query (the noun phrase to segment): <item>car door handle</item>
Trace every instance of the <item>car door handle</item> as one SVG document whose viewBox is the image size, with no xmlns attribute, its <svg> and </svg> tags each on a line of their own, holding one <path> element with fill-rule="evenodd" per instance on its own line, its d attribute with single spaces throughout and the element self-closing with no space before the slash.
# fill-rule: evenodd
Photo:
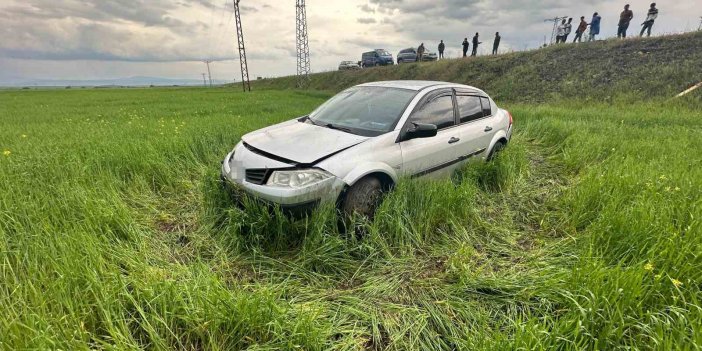
<svg viewBox="0 0 702 351">
<path fill-rule="evenodd" d="M 492 127 L 488 126 L 486 126 L 484 130 L 486 132 L 492 131 L 493 129 Z"/>
<path fill-rule="evenodd" d="M 460 140 L 460 139 L 455 137 L 451 137 L 448 142 L 449 144 L 453 144 L 459 142 Z"/>
</svg>

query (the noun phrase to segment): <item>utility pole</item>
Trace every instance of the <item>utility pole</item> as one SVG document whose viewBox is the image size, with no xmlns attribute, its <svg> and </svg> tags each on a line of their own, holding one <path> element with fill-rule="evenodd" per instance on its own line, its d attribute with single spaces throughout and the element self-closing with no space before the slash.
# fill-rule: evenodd
<svg viewBox="0 0 702 351">
<path fill-rule="evenodd" d="M 702 16 L 700 16 L 700 23 L 698 27 L 698 31 L 702 30 Z"/>
<path fill-rule="evenodd" d="M 207 87 L 207 83 L 205 73 L 201 73 L 203 78 L 203 84 L 206 88 Z"/>
<path fill-rule="evenodd" d="M 242 79 L 242 83 L 244 92 L 251 90 L 250 85 L 248 69 L 246 57 L 242 25 L 240 13 L 239 4 L 240 0 L 233 0 L 234 4 L 234 10 L 237 33 L 238 49 L 240 58 L 240 62 Z"/>
<path fill-rule="evenodd" d="M 304 88 L 308 86 L 310 79 L 309 75 L 310 73 L 310 63 L 309 44 L 307 28 L 305 0 L 296 0 L 296 38 L 297 60 L 297 84 L 298 88 Z"/>
<path fill-rule="evenodd" d="M 209 86 L 212 87 L 212 80 L 210 70 L 210 66 L 209 64 L 213 61 L 209 60 L 205 60 L 203 61 L 207 66 L 207 72 L 209 79 Z"/>
<path fill-rule="evenodd" d="M 564 16 L 560 17 L 556 17 L 549 19 L 544 20 L 544 22 L 553 22 L 553 27 L 551 39 L 550 44 L 553 44 L 556 36 L 557 29 L 558 23 L 564 19 L 568 19 L 568 16 Z"/>
</svg>

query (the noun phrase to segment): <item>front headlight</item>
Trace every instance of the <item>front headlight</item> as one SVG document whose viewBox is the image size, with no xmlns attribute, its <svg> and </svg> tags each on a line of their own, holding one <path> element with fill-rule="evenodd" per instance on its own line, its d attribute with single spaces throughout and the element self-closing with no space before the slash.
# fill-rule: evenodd
<svg viewBox="0 0 702 351">
<path fill-rule="evenodd" d="M 333 176 L 329 173 L 320 169 L 305 169 L 303 170 L 286 170 L 274 171 L 266 184 L 270 186 L 293 188 L 300 188 L 312 185 L 328 179 Z"/>
</svg>

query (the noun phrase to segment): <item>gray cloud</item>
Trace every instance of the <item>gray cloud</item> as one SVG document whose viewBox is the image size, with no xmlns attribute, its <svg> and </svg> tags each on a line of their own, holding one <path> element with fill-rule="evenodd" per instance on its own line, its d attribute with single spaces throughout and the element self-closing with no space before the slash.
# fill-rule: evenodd
<svg viewBox="0 0 702 351">
<path fill-rule="evenodd" d="M 177 7 L 176 3 L 164 0 L 117 0 L 95 1 L 65 0 L 60 1 L 48 0 L 26 0 L 20 5 L 10 6 L 3 9 L 3 17 L 7 18 L 14 17 L 20 17 L 24 19 L 61 19 L 72 18 L 103 22 L 110 22 L 127 21 L 150 26 L 164 26 L 181 25 L 185 22 L 169 17 L 169 12 Z"/>
<path fill-rule="evenodd" d="M 375 20 L 377 19 L 372 18 L 359 18 L 358 17 L 357 22 L 363 24 L 369 24 L 378 22 Z"/>
<path fill-rule="evenodd" d="M 364 5 L 359 5 L 358 7 L 361 11 L 369 13 L 375 13 L 376 11 L 376 9 L 370 6 L 368 5 L 370 4 L 362 4 Z"/>
</svg>

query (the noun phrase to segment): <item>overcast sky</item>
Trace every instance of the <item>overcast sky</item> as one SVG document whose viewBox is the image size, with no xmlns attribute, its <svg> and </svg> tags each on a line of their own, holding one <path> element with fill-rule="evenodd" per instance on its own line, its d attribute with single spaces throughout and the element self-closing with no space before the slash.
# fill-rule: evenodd
<svg viewBox="0 0 702 351">
<path fill-rule="evenodd" d="M 215 79 L 239 79 L 239 65 L 231 0 L 0 0 L 0 84 L 17 79 L 98 79 L 137 76 L 149 76 L 198 79 L 205 68 L 200 60 L 213 59 L 212 72 Z M 531 0 L 306 0 L 313 72 L 334 69 L 341 60 L 359 60 L 361 52 L 376 48 L 386 48 L 394 55 L 402 48 L 415 47 L 422 41 L 433 52 L 441 38 L 447 43 L 446 55 L 450 57 L 458 56 L 462 39 L 480 31 L 483 42 L 480 53 L 488 53 L 496 30 L 503 35 L 501 50 L 521 50 L 538 46 L 551 31 L 551 24 L 542 22 L 546 18 L 565 15 L 590 18 L 595 10 L 602 15 L 602 36 L 615 36 L 618 17 L 625 3 L 618 1 L 588 0 L 581 1 Z M 295 74 L 295 0 L 240 0 L 251 78 Z M 673 2 L 659 2 L 660 16 L 654 27 L 655 33 L 697 30 L 702 14 L 702 0 L 678 0 Z M 649 4 L 649 0 L 631 0 L 634 17 L 629 33 L 638 31 Z"/>
</svg>

